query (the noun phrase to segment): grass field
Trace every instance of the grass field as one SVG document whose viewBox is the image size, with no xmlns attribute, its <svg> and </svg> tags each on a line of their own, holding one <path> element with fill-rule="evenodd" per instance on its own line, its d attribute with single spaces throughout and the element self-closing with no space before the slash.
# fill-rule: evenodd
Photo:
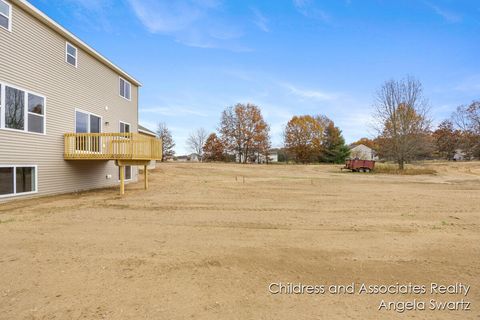
<svg viewBox="0 0 480 320">
<path fill-rule="evenodd" d="M 210 164 L 160 164 L 151 175 L 150 191 L 142 191 L 142 182 L 128 185 L 126 197 L 118 197 L 118 189 L 111 189 L 0 204 L 0 319 L 353 319 L 480 319 L 480 163 L 437 163 L 420 166 L 438 172 L 426 175 L 394 175 L 339 172 L 340 166 L 306 166 Z M 461 282 L 472 286 L 468 295 L 392 295 L 273 295 L 267 289 L 272 282 L 314 284 L 417 284 L 429 286 L 431 282 L 450 284 Z M 381 300 L 400 301 L 415 299 L 420 300 L 457 301 L 463 298 L 471 302 L 471 311 L 407 311 L 402 314 L 393 311 L 377 310 Z"/>
</svg>

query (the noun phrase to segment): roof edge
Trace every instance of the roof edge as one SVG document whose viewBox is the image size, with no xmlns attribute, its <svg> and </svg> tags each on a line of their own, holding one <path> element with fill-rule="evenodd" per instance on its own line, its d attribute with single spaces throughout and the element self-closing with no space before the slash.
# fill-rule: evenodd
<svg viewBox="0 0 480 320">
<path fill-rule="evenodd" d="M 98 60 L 104 64 L 111 69 L 119 73 L 123 77 L 127 80 L 131 82 L 140 88 L 143 84 L 116 65 L 87 44 L 65 28 L 44 13 L 26 0 L 18 0 L 13 2 L 15 4 L 45 24 L 58 33 L 67 38 L 71 42 L 86 51 Z"/>
</svg>

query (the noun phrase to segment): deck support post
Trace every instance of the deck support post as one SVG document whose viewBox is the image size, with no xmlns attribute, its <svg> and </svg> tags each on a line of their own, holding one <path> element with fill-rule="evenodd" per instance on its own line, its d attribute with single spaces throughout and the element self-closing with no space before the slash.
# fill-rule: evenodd
<svg viewBox="0 0 480 320">
<path fill-rule="evenodd" d="M 148 190 L 149 185 L 148 184 L 148 166 L 146 165 L 144 165 L 144 186 L 145 190 Z"/>
<path fill-rule="evenodd" d="M 125 193 L 125 166 L 121 165 L 120 167 L 119 165 L 120 171 L 120 195 L 124 195 Z"/>
</svg>

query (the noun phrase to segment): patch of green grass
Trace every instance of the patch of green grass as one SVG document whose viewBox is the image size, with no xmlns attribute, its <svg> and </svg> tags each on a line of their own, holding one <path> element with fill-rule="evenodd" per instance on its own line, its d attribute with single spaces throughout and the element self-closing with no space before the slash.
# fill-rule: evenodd
<svg viewBox="0 0 480 320">
<path fill-rule="evenodd" d="M 4 224 L 8 223 L 13 222 L 16 220 L 12 218 L 11 219 L 1 220 L 0 219 L 0 224 Z"/>
</svg>

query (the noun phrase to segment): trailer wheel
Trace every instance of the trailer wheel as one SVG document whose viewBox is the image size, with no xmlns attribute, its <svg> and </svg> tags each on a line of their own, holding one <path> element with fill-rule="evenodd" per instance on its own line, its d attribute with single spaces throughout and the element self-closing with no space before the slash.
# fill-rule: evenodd
<svg viewBox="0 0 480 320">
<path fill-rule="evenodd" d="M 371 171 L 370 168 L 366 168 L 365 170 L 364 168 L 364 172 L 370 173 L 369 172 Z"/>
</svg>

